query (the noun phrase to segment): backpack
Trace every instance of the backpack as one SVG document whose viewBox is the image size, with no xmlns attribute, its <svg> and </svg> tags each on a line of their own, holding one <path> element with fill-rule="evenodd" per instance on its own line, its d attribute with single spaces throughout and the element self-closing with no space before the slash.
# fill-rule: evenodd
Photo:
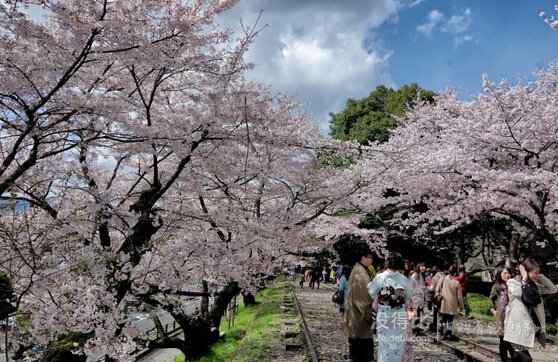
<svg viewBox="0 0 558 362">
<path fill-rule="evenodd" d="M 522 285 L 522 301 L 526 307 L 534 307 L 540 304 L 542 301 L 541 295 L 538 288 L 532 281 L 528 281 L 527 283 Z"/>
</svg>

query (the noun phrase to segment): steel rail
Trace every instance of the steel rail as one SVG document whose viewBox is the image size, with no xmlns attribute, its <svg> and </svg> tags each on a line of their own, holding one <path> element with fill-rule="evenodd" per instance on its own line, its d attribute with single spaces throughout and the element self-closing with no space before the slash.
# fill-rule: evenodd
<svg viewBox="0 0 558 362">
<path fill-rule="evenodd" d="M 464 349 L 460 346 L 456 344 L 458 342 L 462 342 L 469 346 L 473 348 L 474 351 L 479 353 L 488 358 L 493 359 L 499 360 L 500 358 L 499 353 L 495 352 L 479 343 L 473 341 L 467 338 L 456 336 L 456 342 L 454 343 L 439 339 L 434 335 L 424 331 L 421 331 L 420 334 L 427 337 L 445 349 L 454 353 L 455 354 L 465 358 L 466 361 L 485 361 L 474 355 Z"/>
<path fill-rule="evenodd" d="M 312 341 L 311 336 L 297 298 L 296 294 L 293 289 L 293 287 L 291 284 L 291 292 L 293 296 L 294 300 L 295 307 L 299 316 L 300 323 L 306 345 L 311 358 L 312 362 L 320 362 L 317 356 L 316 349 Z"/>
</svg>

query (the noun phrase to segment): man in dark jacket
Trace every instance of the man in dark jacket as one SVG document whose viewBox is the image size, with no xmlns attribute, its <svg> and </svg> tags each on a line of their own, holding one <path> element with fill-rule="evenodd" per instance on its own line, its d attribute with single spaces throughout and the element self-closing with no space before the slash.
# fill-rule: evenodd
<svg viewBox="0 0 558 362">
<path fill-rule="evenodd" d="M 317 289 L 319 289 L 321 277 L 322 275 L 321 270 L 322 272 L 322 268 L 319 264 L 318 266 L 315 266 L 312 271 L 312 277 L 309 285 L 313 290 L 317 283 Z"/>
<path fill-rule="evenodd" d="M 355 362 L 366 362 L 373 361 L 374 357 L 374 347 L 372 326 L 374 321 L 372 305 L 373 301 L 367 290 L 367 286 L 372 279 L 370 274 L 368 268 L 372 263 L 372 254 L 368 245 L 364 243 L 358 245 L 356 252 L 358 259 L 353 268 L 350 275 L 348 285 L 348 294 L 344 316 L 344 329 L 349 341 L 349 352 L 351 360 Z"/>
</svg>

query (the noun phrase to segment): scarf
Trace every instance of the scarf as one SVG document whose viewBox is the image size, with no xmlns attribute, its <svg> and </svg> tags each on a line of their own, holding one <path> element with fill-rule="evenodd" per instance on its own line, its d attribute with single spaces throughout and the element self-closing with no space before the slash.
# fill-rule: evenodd
<svg viewBox="0 0 558 362">
<path fill-rule="evenodd" d="M 507 286 L 504 282 L 499 285 L 500 296 L 500 300 L 499 304 L 501 315 L 504 316 L 505 310 L 509 302 L 509 298 L 507 292 Z"/>
</svg>

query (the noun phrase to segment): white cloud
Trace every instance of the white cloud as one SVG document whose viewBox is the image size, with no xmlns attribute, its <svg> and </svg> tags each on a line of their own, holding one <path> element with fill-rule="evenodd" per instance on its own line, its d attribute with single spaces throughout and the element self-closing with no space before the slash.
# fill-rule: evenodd
<svg viewBox="0 0 558 362">
<path fill-rule="evenodd" d="M 444 15 L 440 12 L 438 10 L 434 9 L 429 12 L 427 22 L 417 27 L 417 31 L 418 31 L 428 36 L 430 36 L 433 31 L 444 19 Z"/>
<path fill-rule="evenodd" d="M 396 15 L 400 5 L 398 0 L 353 0 L 350 7 L 337 0 L 308 0 L 304 1 L 292 0 L 255 0 L 241 2 L 222 17 L 222 22 L 236 27 L 241 17 L 244 24 L 253 23 L 263 8 L 261 23 L 269 23 L 269 27 L 262 32 L 247 55 L 247 59 L 257 66 L 250 74 L 251 78 L 271 84 L 274 91 L 286 91 L 298 93 L 300 101 L 308 103 L 308 107 L 323 130 L 327 130 L 328 112 L 338 112 L 343 108 L 347 99 L 364 97 L 379 84 L 394 85 L 387 68 L 391 52 L 383 48 L 381 44 L 373 35 L 374 29 Z"/>
<path fill-rule="evenodd" d="M 469 42 L 473 40 L 474 38 L 473 36 L 468 34 L 463 34 L 465 35 L 456 36 L 454 39 L 454 48 L 457 48 L 467 42 Z"/>
<path fill-rule="evenodd" d="M 435 9 L 430 11 L 427 18 L 427 21 L 417 27 L 417 31 L 426 35 L 430 36 L 434 31 L 438 31 L 451 34 L 460 34 L 466 31 L 471 27 L 472 21 L 472 12 L 470 8 L 466 8 L 461 14 L 453 14 L 448 18 L 441 12 Z"/>
<path fill-rule="evenodd" d="M 472 14 L 470 8 L 464 10 L 463 14 L 458 15 L 456 14 L 452 15 L 445 25 L 443 30 L 450 33 L 461 33 L 469 29 L 471 25 L 472 21 Z"/>
<path fill-rule="evenodd" d="M 409 8 L 413 8 L 413 7 L 417 6 L 427 0 L 416 0 L 412 2 L 408 5 Z"/>
</svg>

